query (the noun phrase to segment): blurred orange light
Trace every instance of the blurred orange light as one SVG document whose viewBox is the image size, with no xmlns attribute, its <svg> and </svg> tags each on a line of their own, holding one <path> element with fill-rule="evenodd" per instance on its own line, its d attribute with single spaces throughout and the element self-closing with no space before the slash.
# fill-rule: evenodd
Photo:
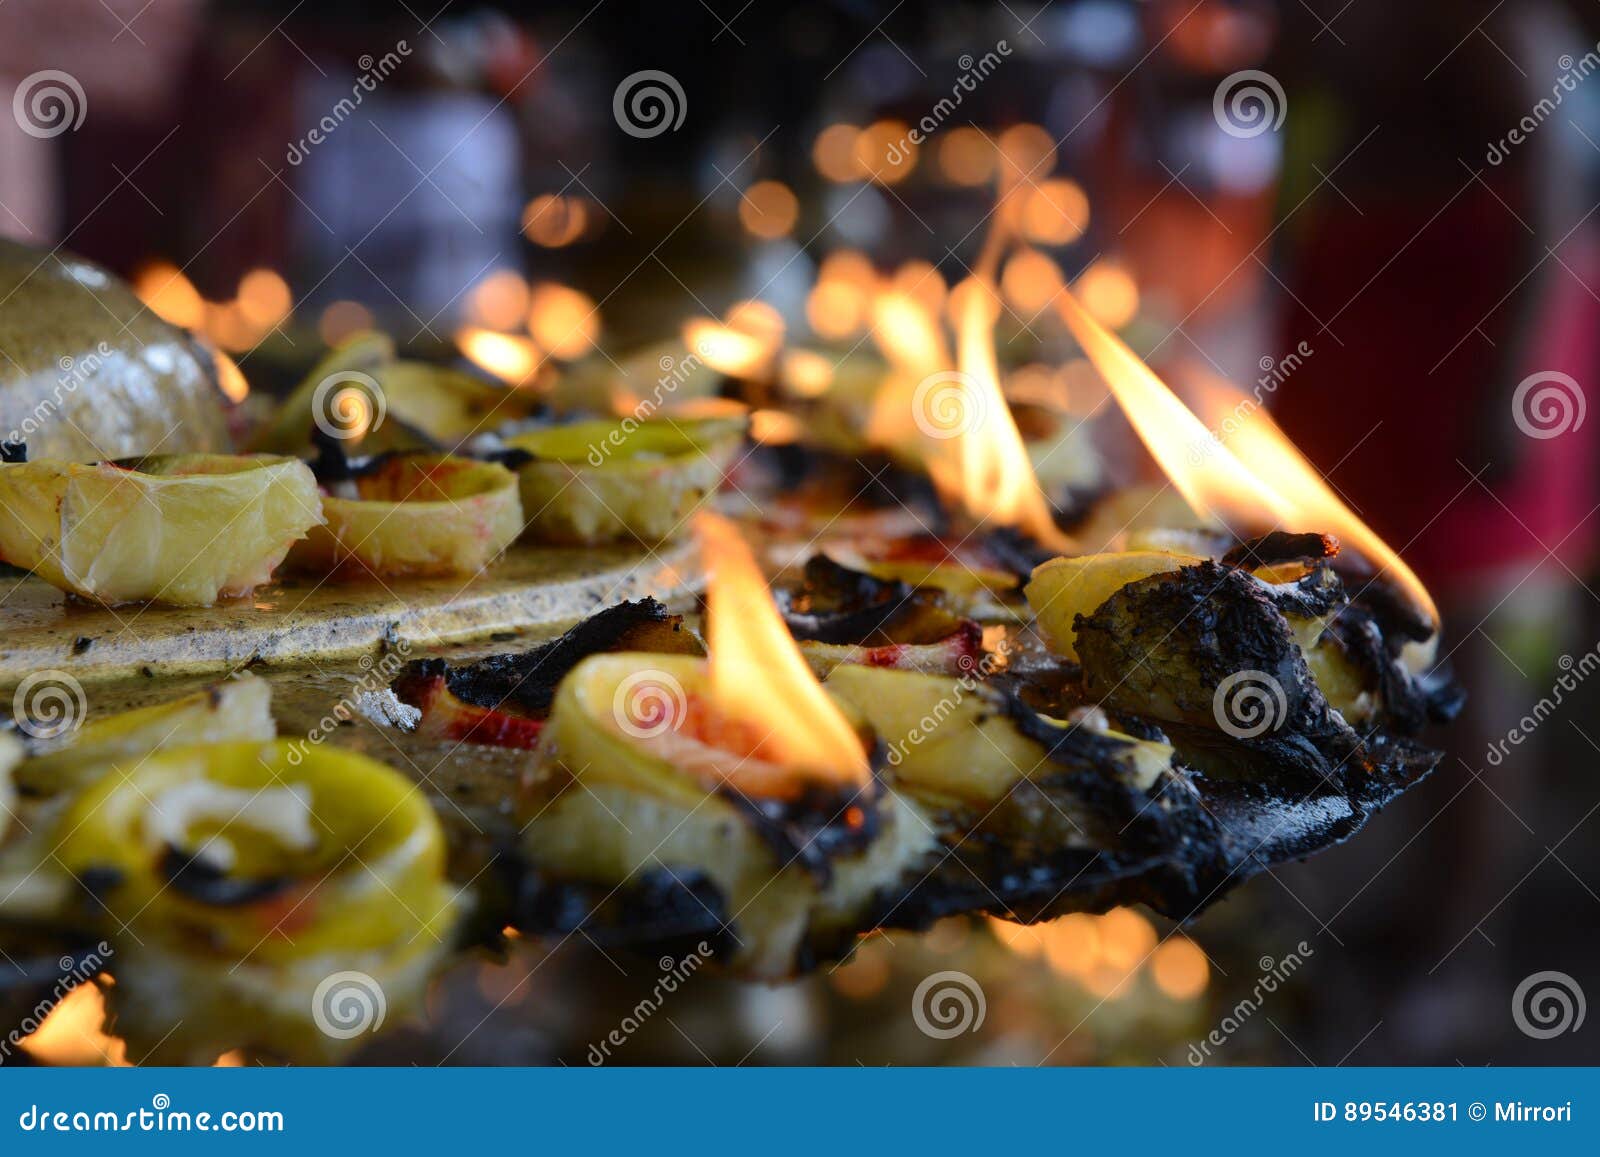
<svg viewBox="0 0 1600 1157">
<path fill-rule="evenodd" d="M 351 334 L 374 328 L 375 318 L 371 311 L 356 301 L 340 300 L 331 303 L 323 310 L 318 325 L 319 335 L 326 345 L 334 346 Z"/>
<path fill-rule="evenodd" d="M 1203 950 L 1185 937 L 1174 937 L 1159 945 L 1151 961 L 1151 974 L 1157 986 L 1167 995 L 1178 1000 L 1189 1000 L 1199 995 L 1208 985 L 1209 965 Z"/>
<path fill-rule="evenodd" d="M 1056 150 L 1054 138 L 1038 124 L 1023 123 L 1009 127 L 1000 136 L 997 143 L 1000 155 L 1002 180 L 1008 186 L 1021 182 L 1037 184 L 1045 179 L 1053 169 L 1056 161 Z"/>
<path fill-rule="evenodd" d="M 1006 300 L 1017 310 L 1026 316 L 1036 314 L 1048 306 L 1064 285 L 1063 274 L 1056 262 L 1046 255 L 1034 249 L 1020 249 L 1006 261 L 1001 280 L 1001 290 Z"/>
<path fill-rule="evenodd" d="M 941 172 L 954 184 L 967 187 L 982 186 L 994 178 L 997 160 L 995 146 L 981 130 L 966 125 L 950 129 L 941 137 L 938 147 L 938 161 Z"/>
<path fill-rule="evenodd" d="M 939 316 L 944 306 L 948 291 L 943 275 L 932 263 L 921 260 L 909 260 L 899 267 L 891 279 L 890 286 L 892 290 L 912 298 L 932 316 Z"/>
<path fill-rule="evenodd" d="M 1108 258 L 1102 258 L 1091 265 L 1080 275 L 1073 288 L 1083 306 L 1092 317 L 1108 328 L 1117 329 L 1130 323 L 1138 313 L 1140 302 L 1138 287 L 1132 276 L 1120 263 Z"/>
<path fill-rule="evenodd" d="M 133 280 L 133 290 L 146 306 L 169 323 L 186 329 L 199 329 L 204 322 L 205 302 L 197 289 L 177 267 L 169 262 L 159 261 L 149 263 L 136 273 Z"/>
<path fill-rule="evenodd" d="M 1025 237 L 1039 244 L 1066 245 L 1078 239 L 1087 227 L 1089 219 L 1089 201 L 1083 189 L 1074 181 L 1060 178 L 1045 180 L 1029 191 L 1022 202 L 1020 228 Z"/>
<path fill-rule="evenodd" d="M 852 124 L 840 123 L 828 126 L 816 138 L 812 151 L 813 162 L 819 173 L 828 180 L 841 183 L 862 179 L 865 174 L 857 159 L 856 144 L 861 129 Z"/>
<path fill-rule="evenodd" d="M 909 139 L 910 127 L 903 122 L 896 120 L 880 120 L 862 130 L 856 140 L 855 156 L 865 175 L 884 184 L 894 184 L 904 179 L 916 166 L 918 146 Z"/>
<path fill-rule="evenodd" d="M 530 294 L 528 320 L 529 331 L 537 343 L 556 357 L 569 360 L 582 356 L 595 346 L 600 332 L 600 320 L 596 303 L 586 294 L 569 286 L 547 283 L 535 287 Z"/>
<path fill-rule="evenodd" d="M 740 221 L 751 234 L 764 239 L 774 239 L 789 235 L 798 220 L 799 204 L 794 194 L 783 182 L 768 180 L 758 182 L 747 189 L 741 198 L 738 210 Z"/>
<path fill-rule="evenodd" d="M 530 296 L 528 284 L 520 274 L 511 269 L 498 269 L 487 275 L 470 291 L 468 307 L 469 314 L 474 321 L 489 328 L 501 330 L 514 330 L 521 326 L 530 306 Z"/>
<path fill-rule="evenodd" d="M 239 308 L 250 321 L 263 328 L 271 328 L 286 318 L 292 309 L 293 301 L 290 288 L 281 276 L 272 270 L 263 268 L 250 271 L 240 281 L 237 295 Z"/>
<path fill-rule="evenodd" d="M 203 328 L 207 336 L 220 347 L 231 352 L 242 352 L 253 348 L 259 341 L 266 327 L 259 325 L 251 319 L 237 302 L 219 303 L 206 303 Z"/>
<path fill-rule="evenodd" d="M 583 234 L 588 224 L 588 208 L 583 200 L 555 194 L 543 194 L 532 199 L 524 209 L 522 220 L 523 233 L 531 242 L 549 248 L 558 248 L 570 244 Z"/>
<path fill-rule="evenodd" d="M 807 297 L 806 312 L 808 324 L 817 335 L 830 340 L 842 340 L 860 332 L 865 326 L 870 301 L 865 290 L 856 285 L 840 281 L 825 281 L 814 286 Z"/>
<path fill-rule="evenodd" d="M 832 385 L 834 374 L 833 363 L 821 354 L 808 350 L 789 350 L 782 357 L 780 377 L 786 391 L 797 398 L 816 398 L 826 393 Z"/>
<path fill-rule="evenodd" d="M 463 354 L 475 364 L 514 387 L 527 384 L 534 376 L 542 363 L 542 353 L 532 341 L 516 336 L 474 327 L 468 327 L 458 331 L 455 339 Z"/>
</svg>

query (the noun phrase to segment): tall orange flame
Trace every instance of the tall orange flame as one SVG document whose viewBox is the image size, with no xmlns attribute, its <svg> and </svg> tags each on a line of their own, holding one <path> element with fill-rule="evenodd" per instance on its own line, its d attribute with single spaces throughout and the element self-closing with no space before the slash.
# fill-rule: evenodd
<svg viewBox="0 0 1600 1157">
<path fill-rule="evenodd" d="M 770 596 L 766 582 L 747 544 L 731 521 L 704 511 L 695 517 L 694 528 L 708 570 L 707 615 L 710 685 L 715 709 L 725 717 L 754 727 L 767 735 L 761 745 L 762 756 L 781 765 L 847 785 L 865 785 L 871 774 L 862 740 L 813 675 Z"/>
<path fill-rule="evenodd" d="M 1219 423 L 1226 431 L 1220 438 L 1176 396 L 1142 359 L 1088 313 L 1066 289 L 1056 299 L 1063 318 L 1101 374 L 1151 454 L 1198 516 L 1244 536 L 1272 528 L 1333 534 L 1380 572 L 1392 575 L 1436 626 L 1439 621 L 1436 606 L 1415 573 L 1321 481 L 1320 475 L 1260 409 L 1248 414 L 1239 406 L 1241 420 Z M 1235 391 L 1231 400 L 1220 403 L 1224 410 L 1239 400 Z"/>
</svg>

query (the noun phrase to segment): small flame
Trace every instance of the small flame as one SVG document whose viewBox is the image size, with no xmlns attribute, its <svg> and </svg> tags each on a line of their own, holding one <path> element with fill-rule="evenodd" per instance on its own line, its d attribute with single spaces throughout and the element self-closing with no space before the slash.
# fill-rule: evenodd
<svg viewBox="0 0 1600 1157">
<path fill-rule="evenodd" d="M 219 387 L 228 400 L 235 404 L 241 403 L 248 397 L 250 390 L 248 381 L 237 363 L 228 354 L 216 349 L 213 353 Z"/>
<path fill-rule="evenodd" d="M 769 594 L 765 580 L 747 544 L 731 521 L 704 511 L 695 517 L 694 528 L 703 552 L 708 574 L 707 611 L 710 687 L 718 714 L 764 733 L 759 757 L 783 767 L 797 769 L 848 786 L 865 784 L 870 778 L 867 756 L 859 736 L 811 672 Z"/>
<path fill-rule="evenodd" d="M 954 440 L 959 478 L 942 480 L 935 471 L 935 483 L 948 491 L 954 488 L 967 512 L 976 518 L 1021 528 L 1044 545 L 1057 549 L 1071 549 L 1071 540 L 1058 529 L 1037 479 L 1019 429 L 1002 392 L 993 339 L 995 295 L 989 281 L 974 279 L 958 290 L 958 359 L 959 375 L 953 380 L 963 393 L 972 418 Z"/>
<path fill-rule="evenodd" d="M 1259 411 L 1241 421 L 1220 423 L 1233 431 L 1220 440 L 1136 354 L 1090 315 L 1069 291 L 1056 299 L 1065 321 L 1099 371 L 1150 452 L 1198 517 L 1243 536 L 1274 526 L 1293 531 L 1332 533 L 1381 571 L 1389 571 L 1436 625 L 1439 621 L 1436 607 L 1419 580 L 1388 546 L 1335 496 L 1274 423 Z"/>
<path fill-rule="evenodd" d="M 598 306 L 590 296 L 572 287 L 551 283 L 536 286 L 529 296 L 528 329 L 538 346 L 565 360 L 571 360 L 583 356 L 597 344 L 601 327 Z"/>
<path fill-rule="evenodd" d="M 34 1060 L 47 1064 L 65 1066 L 103 1065 L 122 1067 L 128 1065 L 125 1042 L 104 1032 L 105 996 L 95 983 L 82 983 L 72 989 L 50 1011 L 38 1028 L 21 1042 L 21 1046 Z"/>
<path fill-rule="evenodd" d="M 529 384 L 542 364 L 543 358 L 541 350 L 531 340 L 477 327 L 466 327 L 457 332 L 456 341 L 463 354 L 476 365 L 513 386 Z"/>
</svg>

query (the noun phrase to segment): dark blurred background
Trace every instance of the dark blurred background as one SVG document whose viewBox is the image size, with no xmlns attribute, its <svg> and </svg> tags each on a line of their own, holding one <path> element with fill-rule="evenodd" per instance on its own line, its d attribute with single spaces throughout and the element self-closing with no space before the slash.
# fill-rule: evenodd
<svg viewBox="0 0 1600 1157">
<path fill-rule="evenodd" d="M 1600 603 L 1596 573 L 1600 348 L 1600 5 L 1556 0 L 1056 0 L 1052 3 L 807 3 L 280 4 L 178 0 L 9 0 L 0 7 L 0 75 L 16 116 L 0 118 L 0 233 L 72 249 L 129 276 L 157 311 L 204 331 L 256 381 L 308 363 L 327 341 L 374 321 L 420 349 L 446 349 L 483 329 L 511 333 L 528 357 L 616 356 L 747 298 L 770 303 L 798 343 L 846 351 L 867 342 L 872 295 L 896 283 L 936 299 L 968 273 L 1006 167 L 1027 186 L 1020 224 L 1029 247 L 1006 268 L 1002 360 L 1057 376 L 1085 408 L 1104 396 L 1046 302 L 1063 279 L 1159 368 L 1181 380 L 1192 368 L 1266 390 L 1272 412 L 1350 504 L 1414 565 L 1444 608 L 1446 651 L 1472 695 L 1464 719 L 1435 737 L 1449 752 L 1439 771 L 1347 846 L 1258 879 L 1180 934 L 1144 913 L 1072 918 L 1034 934 L 962 919 L 924 936 L 873 937 L 848 966 L 794 986 L 760 989 L 705 975 L 617 1052 L 621 1062 L 1193 1063 L 1192 1043 L 1218 1031 L 1205 1063 L 1563 1063 L 1600 1060 L 1600 1022 L 1545 1038 L 1519 1029 L 1513 995 L 1524 978 L 1553 969 L 1600 997 Z M 468 963 L 439 988 L 429 1023 L 374 1056 L 573 1063 L 656 981 L 656 962 L 613 958 L 580 943 L 519 947 L 510 964 Z M 945 1041 L 918 1032 L 906 1014 L 915 986 L 937 968 L 969 972 L 989 997 L 983 1028 Z M 28 96 L 52 85 L 68 106 L 66 126 Z M 1301 963 L 1262 1000 L 1251 996 L 1291 953 Z M 660 93 L 666 105 L 629 105 L 627 80 Z"/>
</svg>

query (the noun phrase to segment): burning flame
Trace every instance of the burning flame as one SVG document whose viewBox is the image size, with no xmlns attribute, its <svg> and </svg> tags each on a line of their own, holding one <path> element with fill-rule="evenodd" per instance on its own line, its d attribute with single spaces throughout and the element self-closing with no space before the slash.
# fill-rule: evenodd
<svg viewBox="0 0 1600 1157">
<path fill-rule="evenodd" d="M 477 327 L 465 327 L 456 333 L 456 341 L 463 354 L 476 365 L 513 386 L 529 384 L 542 364 L 543 356 L 538 346 L 528 339 Z"/>
<path fill-rule="evenodd" d="M 66 1066 L 103 1065 L 122 1067 L 128 1064 L 125 1042 L 103 1031 L 105 1015 L 105 996 L 95 983 L 84 983 L 75 987 L 56 1004 L 35 1031 L 21 1041 L 21 1046 L 33 1059 L 46 1064 Z"/>
<path fill-rule="evenodd" d="M 1258 477 L 1271 478 L 1280 495 L 1287 495 L 1296 526 L 1306 530 L 1316 528 L 1336 536 L 1344 546 L 1354 549 L 1381 574 L 1388 573 L 1402 586 L 1436 626 L 1440 620 L 1437 607 L 1419 578 L 1394 551 L 1335 494 L 1312 464 L 1298 450 L 1273 419 L 1258 405 L 1246 405 L 1247 398 L 1230 383 L 1208 376 L 1197 381 L 1199 409 L 1220 435 L 1223 444 Z"/>
<path fill-rule="evenodd" d="M 717 711 L 730 720 L 746 723 L 766 735 L 760 746 L 762 758 L 785 767 L 800 769 L 847 786 L 865 784 L 871 776 L 862 740 L 811 672 L 770 597 L 765 580 L 742 536 L 730 521 L 705 511 L 695 517 L 694 528 L 702 549 L 708 573 L 707 611 L 710 687 Z"/>
<path fill-rule="evenodd" d="M 213 353 L 219 387 L 228 400 L 235 404 L 241 403 L 248 397 L 250 390 L 248 381 L 236 362 L 224 352 L 217 350 Z"/>
<path fill-rule="evenodd" d="M 1056 299 L 1065 321 L 1099 371 L 1150 452 L 1197 515 L 1242 536 L 1270 528 L 1331 533 L 1362 554 L 1378 571 L 1390 573 L 1437 626 L 1439 619 L 1435 605 L 1420 581 L 1389 547 L 1337 498 L 1278 428 L 1259 410 L 1240 421 L 1222 423 L 1235 428 L 1223 439 L 1214 434 L 1131 349 L 1090 315 L 1068 290 Z"/>
<path fill-rule="evenodd" d="M 958 381 L 965 391 L 976 416 L 955 440 L 959 465 L 958 493 L 966 510 L 977 519 L 991 519 L 1005 525 L 1018 526 L 1043 544 L 1058 549 L 1070 548 L 1070 540 L 1058 530 L 1034 472 L 1022 437 L 1002 392 L 993 341 L 992 286 L 986 281 L 973 281 L 958 308 Z"/>
</svg>

